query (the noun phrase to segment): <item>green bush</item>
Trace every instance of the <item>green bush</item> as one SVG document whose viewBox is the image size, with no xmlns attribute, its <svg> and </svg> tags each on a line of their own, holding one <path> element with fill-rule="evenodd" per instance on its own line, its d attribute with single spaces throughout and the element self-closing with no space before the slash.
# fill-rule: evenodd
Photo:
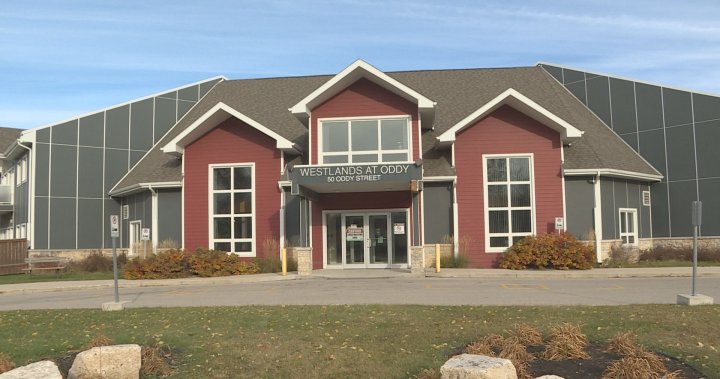
<svg viewBox="0 0 720 379">
<path fill-rule="evenodd" d="M 276 273 L 282 271 L 282 262 L 279 257 L 271 256 L 267 256 L 269 257 L 257 258 L 252 261 L 259 267 L 260 272 L 265 273 Z M 297 271 L 297 261 L 288 254 L 287 263 L 287 271 Z"/>
<path fill-rule="evenodd" d="M 550 233 L 539 236 L 529 236 L 517 242 L 504 253 L 500 263 L 501 268 L 517 270 L 531 268 L 549 268 L 565 270 L 570 269 L 591 269 L 594 261 L 594 247 L 578 241 L 569 233 L 563 232 L 561 233 Z"/>
<path fill-rule="evenodd" d="M 144 260 L 134 259 L 124 266 L 123 277 L 127 279 L 161 279 L 180 278 L 196 276 L 207 277 L 253 274 L 260 272 L 258 266 L 252 261 L 243 260 L 236 255 L 214 250 L 199 249 L 191 253 L 181 250 L 173 249 L 159 253 Z"/>
<path fill-rule="evenodd" d="M 441 268 L 465 268 L 469 267 L 469 259 L 466 254 L 460 253 L 457 257 L 453 254 L 445 255 L 441 255 L 440 264 Z M 436 263 L 432 262 L 432 267 L 434 267 Z"/>
</svg>

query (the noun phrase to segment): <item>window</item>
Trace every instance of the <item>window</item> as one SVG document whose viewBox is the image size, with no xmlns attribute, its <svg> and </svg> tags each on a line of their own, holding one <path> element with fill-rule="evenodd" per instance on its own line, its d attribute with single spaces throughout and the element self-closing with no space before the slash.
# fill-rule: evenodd
<svg viewBox="0 0 720 379">
<path fill-rule="evenodd" d="M 255 256 L 254 229 L 254 164 L 240 164 L 236 165 L 210 165 L 210 202 L 209 206 L 210 222 L 210 244 L 213 249 L 237 254 L 241 256 Z"/>
<path fill-rule="evenodd" d="M 647 206 L 647 207 L 651 206 L 651 196 L 650 191 L 642 191 L 642 200 L 643 206 Z"/>
<path fill-rule="evenodd" d="M 620 236 L 623 245 L 637 245 L 637 209 L 621 208 L 619 210 L 620 232 Z"/>
<path fill-rule="evenodd" d="M 517 241 L 534 233 L 534 204 L 532 160 L 532 155 L 524 155 L 520 156 L 507 156 L 503 157 L 489 156 L 484 156 L 485 202 L 485 229 L 486 251 L 493 252 L 501 252 L 505 250 Z"/>
<path fill-rule="evenodd" d="M 410 160 L 410 148 L 409 119 L 405 117 L 391 118 L 364 119 L 352 120 L 334 120 L 321 122 L 321 164 L 367 163 L 390 162 L 406 162 Z"/>
<path fill-rule="evenodd" d="M 18 180 L 18 185 L 19 185 L 27 181 L 27 156 L 24 156 L 23 158 L 19 160 L 17 164 Z"/>
</svg>

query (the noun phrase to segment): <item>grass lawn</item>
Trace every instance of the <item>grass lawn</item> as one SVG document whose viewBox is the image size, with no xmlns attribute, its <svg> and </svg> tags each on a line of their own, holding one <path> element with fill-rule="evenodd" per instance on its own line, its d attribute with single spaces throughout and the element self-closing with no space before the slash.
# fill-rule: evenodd
<svg viewBox="0 0 720 379">
<path fill-rule="evenodd" d="M 519 322 L 535 325 L 545 334 L 553 326 L 563 322 L 579 323 L 591 341 L 605 341 L 619 331 L 635 331 L 638 335 L 638 341 L 652 350 L 676 357 L 696 367 L 710 378 L 720 378 L 720 306 L 693 307 L 669 305 L 598 307 L 579 306 L 545 307 L 469 307 L 373 306 L 306 306 L 183 308 L 152 308 L 111 312 L 95 310 L 68 310 L 0 312 L 0 351 L 8 354 L 18 364 L 63 355 L 66 351 L 82 349 L 94 336 L 104 334 L 116 343 L 167 344 L 178 349 L 181 362 L 176 377 L 185 378 L 211 377 L 220 378 L 252 377 L 257 378 L 313 377 L 401 378 L 412 377 L 425 368 L 439 367 L 450 355 L 480 336 L 490 333 L 501 333 Z"/>
<path fill-rule="evenodd" d="M 113 279 L 113 272 L 64 272 L 59 274 L 53 273 L 42 273 L 24 274 L 4 275 L 0 276 L 0 285 L 5 284 L 12 284 L 37 282 L 60 281 L 90 280 Z"/>
</svg>

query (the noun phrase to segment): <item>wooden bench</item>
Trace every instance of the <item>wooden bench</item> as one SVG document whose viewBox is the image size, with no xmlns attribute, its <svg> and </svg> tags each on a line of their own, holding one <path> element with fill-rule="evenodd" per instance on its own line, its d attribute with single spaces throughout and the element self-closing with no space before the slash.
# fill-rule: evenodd
<svg viewBox="0 0 720 379">
<path fill-rule="evenodd" d="M 68 260 L 67 258 L 55 257 L 33 257 L 29 258 L 25 258 L 25 263 L 29 266 L 22 270 L 29 274 L 33 271 L 40 270 L 55 270 L 57 274 L 66 267 Z"/>
</svg>

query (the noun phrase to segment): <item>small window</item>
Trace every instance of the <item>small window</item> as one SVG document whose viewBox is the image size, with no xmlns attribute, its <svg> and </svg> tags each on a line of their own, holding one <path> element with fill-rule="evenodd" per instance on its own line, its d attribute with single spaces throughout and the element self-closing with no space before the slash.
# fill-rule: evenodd
<svg viewBox="0 0 720 379">
<path fill-rule="evenodd" d="M 123 205 L 122 208 L 122 219 L 125 220 L 129 219 L 129 205 Z"/>
<path fill-rule="evenodd" d="M 619 222 L 620 238 L 623 245 L 628 245 L 635 246 L 638 244 L 637 221 L 637 210 L 635 209 L 621 208 L 619 211 Z"/>
<path fill-rule="evenodd" d="M 405 117 L 397 118 L 362 119 L 354 120 L 331 120 L 321 122 L 321 145 L 319 150 L 322 164 L 370 163 L 391 162 L 406 162 L 410 160 L 409 126 L 409 119 Z"/>
<path fill-rule="evenodd" d="M 650 191 L 642 191 L 642 200 L 643 206 L 649 207 L 650 205 L 651 207 L 651 198 Z"/>
</svg>

